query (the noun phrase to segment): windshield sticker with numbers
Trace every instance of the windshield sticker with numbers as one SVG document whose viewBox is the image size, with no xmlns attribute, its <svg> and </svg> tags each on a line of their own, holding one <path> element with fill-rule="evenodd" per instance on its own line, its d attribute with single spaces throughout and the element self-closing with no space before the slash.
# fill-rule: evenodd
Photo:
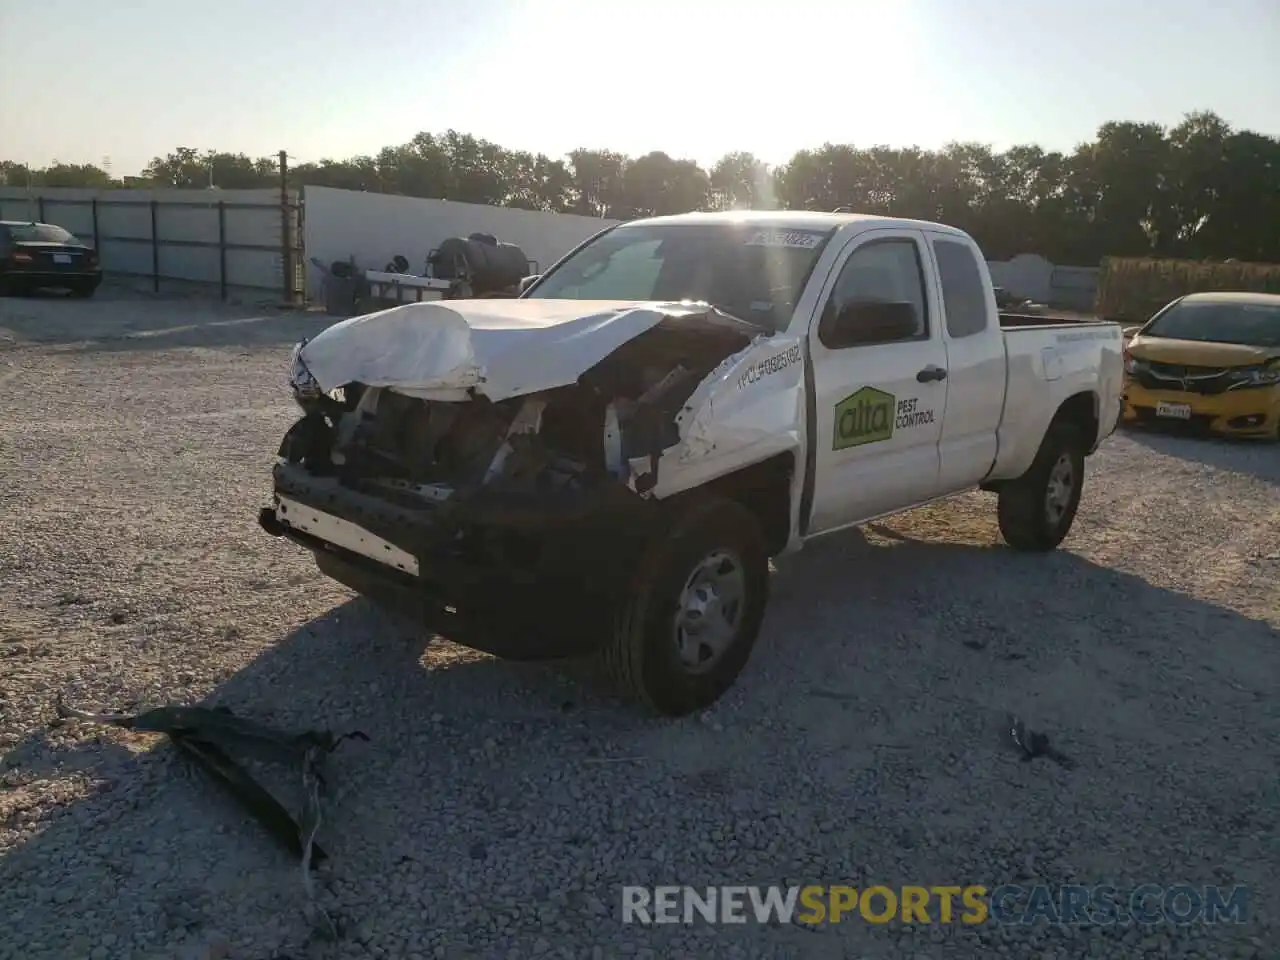
<svg viewBox="0 0 1280 960">
<path fill-rule="evenodd" d="M 748 235 L 745 245 L 800 249 L 813 249 L 820 245 L 827 232 L 820 232 L 785 230 L 757 230 Z"/>
</svg>

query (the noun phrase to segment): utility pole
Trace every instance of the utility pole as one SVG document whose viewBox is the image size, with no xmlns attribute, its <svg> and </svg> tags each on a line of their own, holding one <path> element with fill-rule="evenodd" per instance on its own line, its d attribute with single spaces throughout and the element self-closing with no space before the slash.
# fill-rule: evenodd
<svg viewBox="0 0 1280 960">
<path fill-rule="evenodd" d="M 295 270 L 293 260 L 293 219 L 288 190 L 288 151 L 282 150 L 278 152 L 279 168 L 282 266 L 282 286 L 284 303 L 289 306 L 294 306 Z"/>
</svg>

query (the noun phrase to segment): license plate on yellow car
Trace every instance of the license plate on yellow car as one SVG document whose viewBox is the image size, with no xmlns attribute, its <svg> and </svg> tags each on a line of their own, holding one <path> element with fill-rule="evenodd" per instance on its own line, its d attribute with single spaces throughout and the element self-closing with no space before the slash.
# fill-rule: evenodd
<svg viewBox="0 0 1280 960">
<path fill-rule="evenodd" d="M 1161 402 L 1157 402 L 1156 415 L 1159 417 L 1186 420 L 1191 419 L 1191 406 L 1188 404 L 1180 404 Z"/>
</svg>

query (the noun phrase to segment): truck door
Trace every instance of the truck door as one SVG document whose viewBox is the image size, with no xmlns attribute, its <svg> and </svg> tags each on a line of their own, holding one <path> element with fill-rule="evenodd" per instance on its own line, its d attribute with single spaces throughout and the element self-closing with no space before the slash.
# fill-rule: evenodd
<svg viewBox="0 0 1280 960">
<path fill-rule="evenodd" d="M 851 238 L 827 280 L 809 333 L 813 372 L 814 414 L 810 432 L 814 465 L 809 535 L 835 529 L 926 500 L 938 494 L 940 464 L 938 445 L 947 402 L 946 357 L 937 317 L 935 284 L 931 281 L 932 261 L 921 231 L 895 228 L 865 231 Z M 898 316 L 896 329 L 885 317 Z"/>
<path fill-rule="evenodd" d="M 948 493 L 973 487 L 986 477 L 996 460 L 997 436 L 1003 413 L 1008 376 L 1004 338 L 986 264 L 976 246 L 965 238 L 943 233 L 929 233 L 929 240 L 936 265 L 942 316 L 939 324 L 944 332 L 949 386 L 946 413 L 940 429 L 941 492 Z"/>
</svg>

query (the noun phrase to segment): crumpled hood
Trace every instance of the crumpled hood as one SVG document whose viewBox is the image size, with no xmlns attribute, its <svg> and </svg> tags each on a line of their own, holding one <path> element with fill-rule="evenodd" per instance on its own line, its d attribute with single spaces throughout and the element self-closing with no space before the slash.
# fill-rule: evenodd
<svg viewBox="0 0 1280 960">
<path fill-rule="evenodd" d="M 537 299 L 482 299 L 414 303 L 344 320 L 323 331 L 303 346 L 299 356 L 322 390 L 327 392 L 353 381 L 428 400 L 464 400 L 468 388 L 495 401 L 569 385 L 621 346 L 667 319 L 707 314 L 706 304 Z"/>
<path fill-rule="evenodd" d="M 1182 340 L 1138 335 L 1129 342 L 1129 350 L 1134 357 L 1155 362 L 1210 367 L 1226 367 L 1254 365 L 1280 357 L 1280 349 L 1219 342 Z"/>
</svg>

